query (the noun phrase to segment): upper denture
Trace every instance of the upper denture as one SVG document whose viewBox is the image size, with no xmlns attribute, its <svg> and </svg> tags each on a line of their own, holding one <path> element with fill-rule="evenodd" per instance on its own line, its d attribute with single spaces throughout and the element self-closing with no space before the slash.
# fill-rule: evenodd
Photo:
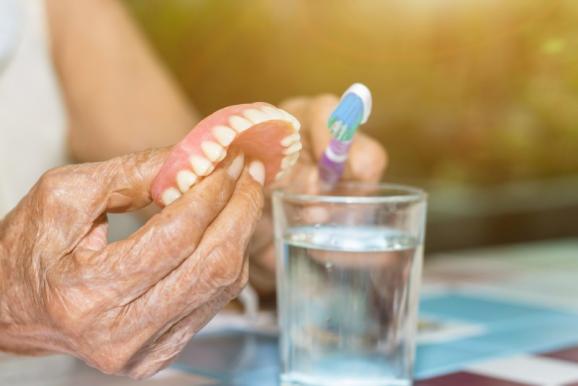
<svg viewBox="0 0 578 386">
<path fill-rule="evenodd" d="M 265 165 L 267 183 L 281 176 L 297 162 L 301 145 L 299 132 L 300 124 L 297 119 L 285 111 L 264 103 L 254 103 L 251 104 L 231 106 L 217 111 L 201 121 L 183 140 L 176 145 L 153 182 L 151 192 L 153 199 L 161 206 L 169 205 L 204 177 L 208 176 L 225 157 L 230 146 L 237 146 L 250 157 L 260 159 Z"/>
</svg>

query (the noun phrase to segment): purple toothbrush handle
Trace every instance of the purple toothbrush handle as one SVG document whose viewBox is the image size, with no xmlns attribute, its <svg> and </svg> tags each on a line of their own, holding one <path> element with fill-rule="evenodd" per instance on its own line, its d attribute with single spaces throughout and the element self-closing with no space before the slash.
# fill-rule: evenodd
<svg viewBox="0 0 578 386">
<path fill-rule="evenodd" d="M 345 168 L 345 164 L 347 159 L 347 153 L 352 141 L 344 142 L 334 139 L 332 139 L 329 145 L 323 154 L 319 162 L 319 168 L 320 178 L 323 183 L 330 186 L 334 186 L 338 182 L 342 175 Z"/>
</svg>

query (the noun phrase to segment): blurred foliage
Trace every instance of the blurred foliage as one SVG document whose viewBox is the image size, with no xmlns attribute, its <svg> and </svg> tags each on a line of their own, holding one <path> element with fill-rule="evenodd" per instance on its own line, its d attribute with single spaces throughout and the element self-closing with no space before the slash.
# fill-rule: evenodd
<svg viewBox="0 0 578 386">
<path fill-rule="evenodd" d="M 199 0 L 125 0 L 158 51 L 201 112 L 208 113 L 224 105 L 257 100 L 276 103 L 289 96 L 327 92 L 340 93 L 353 81 L 363 81 L 374 91 L 374 113 L 366 130 L 387 145 L 391 160 L 389 178 L 400 180 L 431 180 L 482 185 L 578 173 L 578 2 L 574 0 L 315 0 L 276 1 L 272 0 L 223 1 Z"/>
</svg>

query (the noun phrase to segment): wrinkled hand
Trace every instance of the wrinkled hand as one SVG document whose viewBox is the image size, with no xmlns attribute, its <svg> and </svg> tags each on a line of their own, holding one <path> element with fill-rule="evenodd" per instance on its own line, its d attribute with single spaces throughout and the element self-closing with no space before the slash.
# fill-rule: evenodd
<svg viewBox="0 0 578 386">
<path fill-rule="evenodd" d="M 332 95 L 322 95 L 317 97 L 309 98 L 305 97 L 292 99 L 281 104 L 280 108 L 286 110 L 299 119 L 302 125 L 302 135 L 303 149 L 297 164 L 283 180 L 273 187 L 285 186 L 289 185 L 300 191 L 307 192 L 314 192 L 318 187 L 319 178 L 317 164 L 330 140 L 330 135 L 327 125 L 329 116 L 339 102 L 338 98 Z M 270 200 L 266 200 L 266 204 L 263 218 L 260 222 L 250 247 L 251 261 L 251 282 L 260 292 L 265 293 L 273 291 L 275 283 L 275 253 L 272 234 L 273 223 L 271 215 Z M 385 169 L 387 162 L 387 156 L 384 148 L 375 140 L 362 133 L 357 133 L 351 146 L 343 180 L 373 182 L 379 181 Z"/>
<path fill-rule="evenodd" d="M 127 374 L 135 378 L 150 376 L 170 362 L 192 336 L 221 308 L 240 292 L 249 276 L 244 252 L 260 215 L 263 202 L 262 187 L 250 175 L 240 158 L 233 162 L 230 157 L 223 166 L 177 201 L 154 216 L 140 229 L 125 240 L 107 244 L 107 212 L 123 212 L 138 209 L 150 203 L 149 185 L 168 154 L 168 150 L 155 150 L 97 163 L 68 166 L 47 172 L 20 203 L 0 224 L 0 350 L 24 353 L 61 352 L 71 354 L 106 373 Z"/>
</svg>

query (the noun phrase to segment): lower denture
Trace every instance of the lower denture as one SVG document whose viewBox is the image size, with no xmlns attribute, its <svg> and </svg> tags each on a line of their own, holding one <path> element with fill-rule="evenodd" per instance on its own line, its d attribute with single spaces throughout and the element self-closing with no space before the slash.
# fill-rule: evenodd
<svg viewBox="0 0 578 386">
<path fill-rule="evenodd" d="M 299 121 L 288 113 L 269 104 L 259 102 L 255 103 L 231 106 L 222 109 L 210 115 L 197 124 L 182 141 L 175 145 L 152 184 L 151 193 L 153 200 L 160 206 L 169 205 L 203 178 L 211 174 L 225 157 L 229 148 L 236 147 L 248 157 L 261 160 L 265 164 L 266 184 L 273 182 L 275 178 L 285 174 L 297 161 L 301 147 L 299 131 L 300 127 Z"/>
</svg>

